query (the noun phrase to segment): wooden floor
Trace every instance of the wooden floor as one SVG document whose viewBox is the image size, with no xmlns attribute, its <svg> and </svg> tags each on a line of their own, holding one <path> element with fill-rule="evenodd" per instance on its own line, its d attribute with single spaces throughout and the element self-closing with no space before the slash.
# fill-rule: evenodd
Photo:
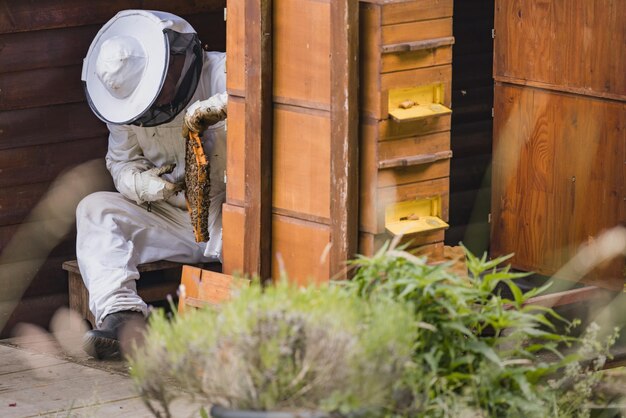
<svg viewBox="0 0 626 418">
<path fill-rule="evenodd" d="M 105 417 L 110 418 L 127 417 L 140 418 L 153 416 L 136 393 L 128 373 L 127 363 L 120 361 L 98 361 L 91 359 L 75 348 L 81 346 L 72 342 L 72 338 L 64 340 L 63 348 L 53 336 L 39 332 L 24 336 L 0 341 L 0 418 L 51 417 Z M 175 405 L 174 412 L 176 417 L 185 417 L 198 416 L 198 405 Z M 68 341 L 72 346 L 64 343 Z"/>
</svg>

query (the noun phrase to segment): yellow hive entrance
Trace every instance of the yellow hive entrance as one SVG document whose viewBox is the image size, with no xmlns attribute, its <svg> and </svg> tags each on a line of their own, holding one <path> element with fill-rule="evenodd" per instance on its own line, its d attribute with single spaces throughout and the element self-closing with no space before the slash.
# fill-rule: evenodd
<svg viewBox="0 0 626 418">
<path fill-rule="evenodd" d="M 389 114 L 395 121 L 411 121 L 431 117 L 436 117 L 452 113 L 452 110 L 442 104 L 444 100 L 444 87 L 442 83 L 426 85 L 411 88 L 393 89 L 389 91 Z"/>
<path fill-rule="evenodd" d="M 450 226 L 440 218 L 441 214 L 441 196 L 434 197 L 396 203 L 386 207 L 385 212 L 385 227 L 388 232 L 394 235 L 405 235 L 433 231 L 447 228 Z"/>
</svg>

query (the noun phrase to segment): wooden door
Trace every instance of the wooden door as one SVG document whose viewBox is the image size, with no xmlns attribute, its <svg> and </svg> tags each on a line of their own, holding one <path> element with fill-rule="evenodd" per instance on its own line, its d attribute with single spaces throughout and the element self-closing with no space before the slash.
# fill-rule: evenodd
<svg viewBox="0 0 626 418">
<path fill-rule="evenodd" d="M 584 244 L 594 242 L 602 232 L 626 223 L 626 71 L 625 2 L 617 0 L 512 0 L 496 2 L 495 18 L 494 73 L 495 82 L 491 247 L 491 256 L 515 253 L 512 263 L 514 267 L 547 275 L 561 274 L 562 278 L 594 283 L 606 288 L 621 289 L 624 279 L 624 260 L 621 256 L 585 274 L 562 269 Z"/>
</svg>

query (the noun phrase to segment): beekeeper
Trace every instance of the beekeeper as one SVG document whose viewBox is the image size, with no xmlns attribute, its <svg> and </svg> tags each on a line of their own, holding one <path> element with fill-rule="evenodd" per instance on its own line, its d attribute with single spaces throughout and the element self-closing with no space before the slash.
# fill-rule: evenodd
<svg viewBox="0 0 626 418">
<path fill-rule="evenodd" d="M 96 328 L 84 336 L 84 349 L 95 358 L 120 357 L 120 335 L 123 327 L 133 321 L 143 322 L 148 313 L 148 306 L 136 293 L 137 265 L 160 260 L 193 263 L 221 261 L 222 239 L 221 207 L 225 196 L 226 122 L 225 53 L 204 52 L 194 29 L 183 19 L 170 13 L 141 10 L 126 10 L 119 13 L 103 26 L 93 40 L 83 64 L 82 79 L 89 105 L 95 114 L 106 123 L 110 132 L 106 162 L 118 192 L 98 192 L 83 198 L 77 209 L 77 259 L 89 296 L 89 306 L 96 319 Z M 210 174 L 209 243 L 196 243 L 182 188 L 185 168 L 185 140 L 181 131 L 186 122 L 188 129 L 201 133 L 206 154 L 210 156 Z"/>
</svg>

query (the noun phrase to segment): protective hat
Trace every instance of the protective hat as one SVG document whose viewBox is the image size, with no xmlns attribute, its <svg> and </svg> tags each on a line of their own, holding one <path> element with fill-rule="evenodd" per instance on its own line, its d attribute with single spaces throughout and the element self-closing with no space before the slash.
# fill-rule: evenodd
<svg viewBox="0 0 626 418">
<path fill-rule="evenodd" d="M 202 49 L 196 32 L 184 19 L 167 12 L 139 10 L 126 10 L 118 13 L 102 27 L 93 40 L 83 63 L 82 78 L 88 103 L 96 115 L 106 123 L 119 124 L 131 124 L 143 126 L 156 126 L 170 121 L 188 104 L 196 88 L 202 67 Z M 174 55 L 180 55 L 178 62 L 185 62 L 175 70 L 172 64 Z M 166 79 L 176 87 L 172 89 L 163 89 Z M 166 90 L 173 90 L 162 102 Z"/>
</svg>

